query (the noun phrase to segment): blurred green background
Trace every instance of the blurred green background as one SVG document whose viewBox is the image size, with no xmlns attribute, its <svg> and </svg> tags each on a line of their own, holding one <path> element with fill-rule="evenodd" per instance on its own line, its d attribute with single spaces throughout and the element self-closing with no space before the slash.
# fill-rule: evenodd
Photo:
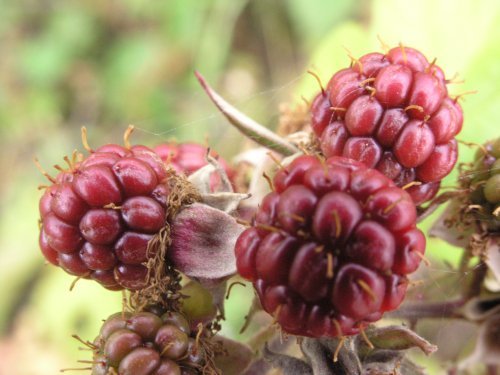
<svg viewBox="0 0 500 375">
<path fill-rule="evenodd" d="M 72 1 L 62 0 L 1 0 L 0 5 L 0 168 L 1 172 L 0 191 L 0 374 L 56 374 L 60 368 L 77 367 L 76 359 L 89 359 L 89 353 L 77 351 L 78 343 L 69 336 L 75 332 L 85 339 L 93 339 L 102 319 L 120 309 L 120 294 L 106 291 L 90 282 L 80 281 L 71 293 L 69 287 L 73 279 L 54 267 L 45 265 L 37 246 L 38 185 L 46 183 L 31 161 L 35 155 L 48 170 L 80 144 L 80 126 L 87 126 L 91 146 L 120 141 L 127 124 L 136 124 L 135 142 L 153 145 L 174 138 L 180 141 L 207 141 L 228 160 L 242 147 L 242 139 L 215 110 L 199 87 L 192 73 L 198 69 L 217 90 L 238 107 L 271 128 L 277 124 L 280 102 L 301 102 L 301 95 L 309 99 L 318 89 L 317 82 L 304 72 L 313 68 L 325 83 L 335 70 L 350 64 L 344 47 L 357 56 L 381 48 L 377 35 L 391 46 L 401 42 L 419 49 L 441 66 L 450 78 L 456 73 L 466 82 L 452 86 L 450 92 L 457 94 L 477 89 L 478 94 L 466 96 L 464 101 L 465 123 L 460 139 L 477 143 L 499 135 L 498 119 L 500 70 L 500 2 L 464 0 L 361 0 L 357 1 L 341 0 L 169 0 Z M 250 292 L 236 286 L 230 302 L 224 332 L 234 337 L 243 321 Z M 438 240 L 430 240 L 429 249 L 432 256 L 455 261 L 459 252 Z M 461 160 L 467 160 L 472 151 L 461 145 Z M 456 174 L 447 179 L 444 185 L 454 185 Z M 442 290 L 442 297 L 452 296 L 452 291 Z"/>
</svg>

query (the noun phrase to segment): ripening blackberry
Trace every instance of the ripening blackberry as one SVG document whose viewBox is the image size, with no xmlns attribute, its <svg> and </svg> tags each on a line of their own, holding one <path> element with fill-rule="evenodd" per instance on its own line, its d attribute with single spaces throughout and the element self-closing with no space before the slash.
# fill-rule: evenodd
<svg viewBox="0 0 500 375">
<path fill-rule="evenodd" d="M 383 312 L 397 308 L 404 298 L 408 282 L 406 275 L 416 270 L 425 252 L 425 236 L 415 227 L 416 209 L 410 196 L 379 172 L 351 159 L 332 157 L 325 161 L 313 156 L 304 155 L 298 157 L 288 166 L 278 171 L 273 180 L 275 190 L 264 198 L 251 226 L 240 235 L 235 247 L 238 273 L 253 283 L 264 309 L 272 315 L 286 332 L 311 337 L 351 335 L 368 323 L 380 319 Z"/>
<path fill-rule="evenodd" d="M 175 312 L 167 312 L 161 315 L 146 311 L 133 313 L 119 313 L 112 315 L 106 320 L 93 344 L 86 343 L 94 352 L 92 375 L 105 375 L 109 374 L 130 375 L 191 375 L 214 374 L 218 373 L 210 365 L 208 360 L 211 353 L 207 352 L 205 343 L 200 331 L 196 332 L 191 331 L 190 325 L 184 316 Z"/>
<path fill-rule="evenodd" d="M 310 109 L 313 130 L 318 138 L 321 150 L 326 157 L 342 156 L 361 161 L 371 168 L 375 168 L 394 181 L 400 187 L 415 183 L 406 190 L 418 205 L 433 198 L 439 189 L 440 182 L 453 168 L 457 159 L 457 144 L 455 137 L 462 129 L 463 117 L 461 106 L 448 95 L 444 73 L 433 61 L 429 63 L 421 52 L 402 45 L 389 50 L 386 54 L 369 53 L 354 61 L 351 67 L 339 71 L 333 75 L 325 89 L 315 97 Z"/>
<path fill-rule="evenodd" d="M 93 150 L 87 144 L 84 129 L 82 131 L 84 145 L 89 153 L 88 157 L 78 159 L 75 154 L 72 161 L 65 157 L 69 167 L 65 170 L 59 167 L 60 172 L 55 179 L 47 175 L 52 183 L 45 191 L 39 203 L 41 221 L 39 242 L 42 253 L 49 262 L 64 269 L 69 274 L 84 278 L 94 279 L 108 289 L 116 290 L 121 289 L 138 290 L 146 285 L 148 273 L 146 262 L 159 249 L 148 245 L 156 234 L 165 227 L 169 205 L 169 180 L 174 172 L 169 172 L 164 162 L 152 149 L 141 145 L 131 146 L 128 141 L 128 137 L 133 129 L 131 126 L 125 134 L 125 146 L 114 144 L 108 144 Z"/>
<path fill-rule="evenodd" d="M 183 143 L 179 144 L 175 143 L 166 143 L 155 146 L 153 149 L 160 157 L 160 158 L 177 172 L 186 174 L 188 176 L 206 165 L 207 165 L 207 147 L 194 143 Z M 231 181 L 235 173 L 225 160 L 219 157 L 215 152 L 211 151 L 211 156 L 216 157 L 219 164 L 224 170 Z M 212 191 L 217 191 L 221 184 L 220 176 L 214 173 L 210 177 L 210 187 Z"/>
</svg>

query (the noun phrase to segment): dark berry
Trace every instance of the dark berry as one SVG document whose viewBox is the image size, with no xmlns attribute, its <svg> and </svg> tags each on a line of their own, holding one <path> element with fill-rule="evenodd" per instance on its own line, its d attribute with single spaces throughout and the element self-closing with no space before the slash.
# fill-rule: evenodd
<svg viewBox="0 0 500 375">
<path fill-rule="evenodd" d="M 425 236 L 415 227 L 416 208 L 409 194 L 379 172 L 351 159 L 334 157 L 324 160 L 312 156 L 302 155 L 277 172 L 274 178 L 275 191 L 270 193 L 264 198 L 251 227 L 240 235 L 235 246 L 236 262 L 239 274 L 252 282 L 264 309 L 273 316 L 286 332 L 298 335 L 317 337 L 355 334 L 367 324 L 380 319 L 385 311 L 397 308 L 404 298 L 408 273 L 413 272 L 421 261 L 425 246 Z"/>
<path fill-rule="evenodd" d="M 402 187 L 416 181 L 408 191 L 415 204 L 419 205 L 433 198 L 437 193 L 441 180 L 451 171 L 457 160 L 457 150 L 454 138 L 460 132 L 463 122 L 462 110 L 459 104 L 448 96 L 444 73 L 435 63 L 430 64 L 423 54 L 416 50 L 401 45 L 384 54 L 370 53 L 353 62 L 352 66 L 335 73 L 324 90 L 316 96 L 310 107 L 312 129 L 318 138 L 319 147 L 325 156 L 342 156 L 361 161 L 370 167 L 374 167 Z"/>
</svg>

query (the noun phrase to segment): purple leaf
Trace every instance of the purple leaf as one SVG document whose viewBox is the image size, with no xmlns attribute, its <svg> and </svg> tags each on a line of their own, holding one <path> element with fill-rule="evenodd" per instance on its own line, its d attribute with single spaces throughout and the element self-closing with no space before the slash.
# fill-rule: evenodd
<svg viewBox="0 0 500 375">
<path fill-rule="evenodd" d="M 233 217 L 221 211 L 203 204 L 196 203 L 181 210 L 174 220 L 171 234 L 172 244 L 168 251 L 168 256 L 176 268 L 190 278 L 210 280 L 220 280 L 236 274 L 236 264 L 234 252 L 234 245 L 239 234 L 244 230 L 244 226 L 238 224 Z"/>
</svg>

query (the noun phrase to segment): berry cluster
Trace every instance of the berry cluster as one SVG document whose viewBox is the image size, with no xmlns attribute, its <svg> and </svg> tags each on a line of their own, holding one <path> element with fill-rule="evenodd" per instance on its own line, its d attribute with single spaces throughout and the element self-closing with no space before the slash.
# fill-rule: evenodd
<svg viewBox="0 0 500 375">
<path fill-rule="evenodd" d="M 168 312 L 160 316 L 152 312 L 138 312 L 136 313 L 118 313 L 111 316 L 105 321 L 98 336 L 90 346 L 94 351 L 92 374 L 97 375 L 115 374 L 126 375 L 194 375 L 201 374 L 206 362 L 206 352 L 199 340 L 197 341 L 191 330 L 187 320 L 180 313 Z"/>
<path fill-rule="evenodd" d="M 434 62 L 429 63 L 425 56 L 415 49 L 401 46 L 389 50 L 386 54 L 369 53 L 354 61 L 351 67 L 340 71 L 333 75 L 325 90 L 318 94 L 311 105 L 312 127 L 319 140 L 320 147 L 325 156 L 343 156 L 361 161 L 371 168 L 375 168 L 394 181 L 400 188 L 414 181 L 419 182 L 406 189 L 417 205 L 434 197 L 439 188 L 440 182 L 452 169 L 457 159 L 457 144 L 454 138 L 461 130 L 463 119 L 460 105 L 448 96 L 444 73 Z"/>
<path fill-rule="evenodd" d="M 125 288 L 135 290 L 144 287 L 148 270 L 144 264 L 148 257 L 148 243 L 158 231 L 164 227 L 166 218 L 168 187 L 162 182 L 167 176 L 167 169 L 156 153 L 144 146 L 123 147 L 115 144 L 109 144 L 92 151 L 88 157 L 78 162 L 70 162 L 69 170 L 60 172 L 51 185 L 46 190 L 40 201 L 41 228 L 39 243 L 43 254 L 50 263 L 61 267 L 70 274 L 85 278 L 92 278 L 107 288 L 114 290 Z"/>
<path fill-rule="evenodd" d="M 425 236 L 415 227 L 416 209 L 410 196 L 378 171 L 368 168 L 363 163 L 340 157 L 333 157 L 324 161 L 314 156 L 303 155 L 298 157 L 288 166 L 278 171 L 273 180 L 275 190 L 264 198 L 251 227 L 240 235 L 235 248 L 239 274 L 253 282 L 264 310 L 272 314 L 286 332 L 307 336 L 337 336 L 354 334 L 367 323 L 381 318 L 383 312 L 397 308 L 404 297 L 407 285 L 406 275 L 417 269 L 425 249 Z"/>
</svg>

